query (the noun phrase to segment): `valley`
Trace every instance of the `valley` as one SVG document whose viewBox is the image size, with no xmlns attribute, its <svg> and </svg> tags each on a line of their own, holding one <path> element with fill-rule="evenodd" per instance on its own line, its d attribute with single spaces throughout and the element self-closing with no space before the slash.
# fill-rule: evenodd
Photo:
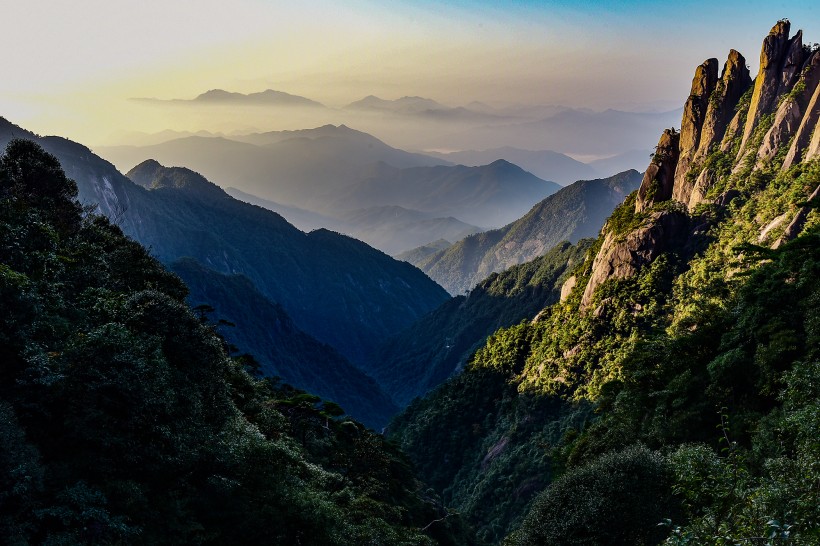
<svg viewBox="0 0 820 546">
<path fill-rule="evenodd" d="M 123 123 L 90 117 L 94 140 L 66 131 L 77 97 L 53 107 L 55 129 L 39 135 L 22 109 L 0 116 L 0 444 L 0 538 L 11 544 L 243 544 L 484 546 L 752 544 L 810 546 L 820 543 L 820 259 L 820 47 L 781 18 L 764 37 L 737 21 L 724 37 L 681 40 L 676 27 L 652 27 L 629 43 L 588 20 L 610 44 L 574 45 L 566 31 L 580 12 L 623 30 L 646 20 L 632 7 L 484 6 L 394 7 L 402 17 L 369 7 L 384 27 L 356 24 L 345 45 L 333 34 L 364 11 L 341 5 L 331 15 L 293 7 L 294 33 L 280 28 L 280 43 L 302 43 L 299 59 L 276 55 L 277 70 L 262 78 L 260 51 L 274 40 L 267 31 L 230 42 L 247 56 L 224 65 L 219 53 L 176 70 L 192 79 L 182 86 L 169 76 L 136 83 L 157 53 L 132 66 L 131 79 L 100 84 L 99 98 L 118 92 Z M 242 33 L 282 7 L 235 5 L 236 18 L 221 17 L 214 39 L 242 20 Z M 759 63 L 735 49 L 710 52 L 730 39 L 759 48 Z M 16 104 L 25 93 L 0 90 L 0 107 Z M 573 48 L 558 59 L 542 44 Z M 179 62 L 171 39 L 166 63 Z M 410 49 L 430 39 L 439 49 Z M 167 30 L 154 28 L 158 48 Z M 324 45 L 336 44 L 332 63 Z"/>
</svg>

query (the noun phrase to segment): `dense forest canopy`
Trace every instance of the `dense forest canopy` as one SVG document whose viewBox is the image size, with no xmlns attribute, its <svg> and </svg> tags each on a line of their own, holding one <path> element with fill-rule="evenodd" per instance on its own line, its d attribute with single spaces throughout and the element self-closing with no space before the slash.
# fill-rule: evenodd
<svg viewBox="0 0 820 546">
<path fill-rule="evenodd" d="M 339 406 L 269 380 L 256 379 L 246 371 L 248 357 L 231 358 L 213 326 L 186 306 L 184 284 L 105 218 L 86 212 L 76 203 L 77 186 L 65 176 L 57 160 L 31 141 L 15 140 L 0 159 L 0 350 L 0 446 L 0 535 L 11 544 L 147 543 L 156 544 L 398 544 L 455 543 L 462 530 L 456 517 L 427 526 L 446 515 L 439 503 L 420 486 L 403 454 L 377 434 L 346 418 Z"/>
</svg>

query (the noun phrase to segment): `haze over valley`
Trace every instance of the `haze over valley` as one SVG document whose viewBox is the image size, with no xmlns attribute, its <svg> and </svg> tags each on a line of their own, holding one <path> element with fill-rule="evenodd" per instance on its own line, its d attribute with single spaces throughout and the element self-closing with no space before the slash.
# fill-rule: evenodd
<svg viewBox="0 0 820 546">
<path fill-rule="evenodd" d="M 820 20 L 813 2 L 779 6 L 761 2 L 706 2 L 414 1 L 147 0 L 138 4 L 85 0 L 67 4 L 34 0 L 4 7 L 0 35 L 16 47 L 0 58 L 0 542 L 13 544 L 162 544 L 510 546 L 675 546 L 709 544 L 820 545 L 820 240 Z"/>
</svg>

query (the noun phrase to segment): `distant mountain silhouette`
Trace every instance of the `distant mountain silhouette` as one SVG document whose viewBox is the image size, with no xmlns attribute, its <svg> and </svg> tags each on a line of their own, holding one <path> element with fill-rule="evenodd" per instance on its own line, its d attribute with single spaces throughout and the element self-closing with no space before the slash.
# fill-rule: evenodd
<svg viewBox="0 0 820 546">
<path fill-rule="evenodd" d="M 329 207 L 339 209 L 365 208 L 390 205 L 397 205 L 442 216 L 452 216 L 470 224 L 488 227 L 502 225 L 520 216 L 535 203 L 561 188 L 557 183 L 545 181 L 504 160 L 499 160 L 490 164 L 476 167 L 455 166 L 418 167 L 406 169 L 398 169 L 384 163 L 371 165 L 369 174 L 359 181 L 344 188 L 334 196 Z"/>
<path fill-rule="evenodd" d="M 583 179 L 588 179 L 600 174 L 595 169 L 564 154 L 547 150 L 540 150 L 536 151 L 510 147 L 503 147 L 484 150 L 469 150 L 457 152 L 443 153 L 427 152 L 431 155 L 459 164 L 470 166 L 485 165 L 499 159 L 503 159 L 520 167 L 545 180 L 549 180 L 564 185 Z"/>
<path fill-rule="evenodd" d="M 300 230 L 307 231 L 324 228 L 354 237 L 390 255 L 394 255 L 416 247 L 436 238 L 448 237 L 454 240 L 458 240 L 470 234 L 482 231 L 480 227 L 467 224 L 453 217 L 438 218 L 431 214 L 395 206 L 374 207 L 341 213 L 338 217 L 321 214 L 263 199 L 234 188 L 228 188 L 225 192 L 239 200 L 266 208 L 280 214 Z"/>
<path fill-rule="evenodd" d="M 389 100 L 370 95 L 360 100 L 349 104 L 344 109 L 348 111 L 387 114 L 424 118 L 436 122 L 465 122 L 490 121 L 504 119 L 489 111 L 489 107 L 484 106 L 475 109 L 461 106 L 455 107 L 446 106 L 432 99 L 415 96 L 407 96 L 397 99 Z"/>
<path fill-rule="evenodd" d="M 535 203 L 559 189 L 560 185 L 542 180 L 505 161 L 477 167 L 450 166 L 448 161 L 394 148 L 366 133 L 343 126 L 321 126 L 309 130 L 260 133 L 241 137 L 245 142 L 220 137 L 212 138 L 190 137 L 145 147 L 102 147 L 97 150 L 124 169 L 151 157 L 164 164 L 181 165 L 194 169 L 222 187 L 234 187 L 241 191 L 275 203 L 340 218 L 351 211 L 382 206 L 396 206 L 428 213 L 438 218 L 453 217 L 468 224 L 484 228 L 503 225 L 521 216 Z M 430 238 L 420 244 L 446 236 L 432 233 Z"/>
<path fill-rule="evenodd" d="M 551 150 L 567 154 L 605 155 L 620 154 L 628 150 L 651 147 L 657 139 L 657 133 L 664 128 L 679 125 L 681 110 L 657 113 L 640 113 L 611 110 L 599 112 L 566 108 L 560 109 L 538 120 L 531 117 L 502 119 L 499 123 L 488 123 L 480 126 L 430 134 L 426 142 L 426 148 L 451 149 L 484 149 L 498 147 L 500 142 L 515 148 Z"/>
<path fill-rule="evenodd" d="M 627 170 L 634 169 L 642 172 L 646 167 L 647 161 L 654 150 L 651 146 L 645 149 L 628 151 L 614 156 L 592 161 L 587 164 L 602 176 L 607 176 Z"/>
<path fill-rule="evenodd" d="M 113 161 L 120 169 L 127 170 L 146 159 L 153 158 L 164 164 L 183 165 L 202 173 L 210 180 L 224 187 L 232 186 L 240 190 L 278 203 L 321 212 L 328 212 L 317 205 L 330 200 L 326 196 L 362 178 L 362 168 L 375 162 L 382 161 L 399 168 L 444 164 L 444 160 L 396 149 L 370 135 L 342 126 L 322 126 L 313 130 L 262 133 L 243 137 L 248 143 L 222 137 L 212 138 L 190 137 L 144 147 L 126 146 L 98 148 L 99 153 Z"/>
<path fill-rule="evenodd" d="M 216 105 L 225 104 L 235 104 L 259 106 L 292 106 L 318 108 L 326 108 L 322 103 L 304 97 L 270 89 L 260 92 L 245 94 L 218 89 L 213 89 L 203 93 L 192 99 L 170 99 L 140 98 L 132 99 L 140 102 L 210 104 Z"/>
</svg>

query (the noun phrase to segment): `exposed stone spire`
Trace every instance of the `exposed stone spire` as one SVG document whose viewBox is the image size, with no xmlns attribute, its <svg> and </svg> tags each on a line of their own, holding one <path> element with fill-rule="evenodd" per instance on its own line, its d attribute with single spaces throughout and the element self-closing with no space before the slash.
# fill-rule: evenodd
<svg viewBox="0 0 820 546">
<path fill-rule="evenodd" d="M 739 160 L 745 153 L 746 145 L 761 117 L 772 110 L 777 97 L 789 84 L 791 68 L 799 55 L 802 55 L 802 35 L 799 31 L 793 40 L 789 40 L 790 24 L 788 20 L 780 20 L 771 30 L 768 36 L 764 39 L 760 56 L 760 66 L 749 109 L 737 158 Z"/>
<path fill-rule="evenodd" d="M 669 200 L 673 193 L 675 170 L 678 162 L 680 134 L 673 129 L 666 129 L 662 135 L 657 146 L 653 159 L 645 173 L 636 200 L 636 212 L 640 213 L 646 210 L 656 203 Z"/>
<path fill-rule="evenodd" d="M 798 141 L 797 134 L 801 127 L 805 128 L 804 122 L 811 112 L 808 108 L 815 90 L 820 82 L 820 56 L 814 53 L 799 77 L 799 85 L 793 86 L 793 91 L 788 98 L 781 103 L 777 110 L 773 124 L 764 137 L 758 152 L 759 165 L 768 160 L 773 159 L 780 149 L 795 135 L 792 145 L 796 145 Z M 791 161 L 795 161 L 793 156 Z"/>
<path fill-rule="evenodd" d="M 817 138 L 820 132 L 815 130 L 820 118 L 820 85 L 816 81 L 820 76 L 820 52 L 815 52 L 807 63 L 808 73 L 800 78 L 806 78 L 806 93 L 812 93 L 808 101 L 803 118 L 793 138 L 792 143 L 783 163 L 784 170 L 799 162 L 805 150 L 810 147 L 813 132 Z M 813 92 L 811 86 L 811 79 L 815 80 Z M 812 74 L 816 75 L 812 79 Z"/>
<path fill-rule="evenodd" d="M 673 198 L 686 203 L 691 192 L 691 184 L 686 182 L 686 175 L 688 171 L 693 157 L 698 148 L 701 138 L 701 133 L 706 117 L 710 99 L 717 85 L 718 79 L 718 59 L 712 58 L 707 60 L 696 69 L 691 88 L 690 94 L 685 105 L 681 123 L 681 128 L 679 142 L 679 158 L 674 177 Z"/>
<path fill-rule="evenodd" d="M 713 94 L 710 98 L 697 151 L 693 159 L 695 163 L 702 161 L 710 152 L 712 148 L 721 142 L 731 121 L 735 114 L 734 110 L 740 99 L 752 84 L 751 76 L 747 67 L 745 58 L 737 51 L 732 48 L 724 65 L 720 80 Z"/>
</svg>

